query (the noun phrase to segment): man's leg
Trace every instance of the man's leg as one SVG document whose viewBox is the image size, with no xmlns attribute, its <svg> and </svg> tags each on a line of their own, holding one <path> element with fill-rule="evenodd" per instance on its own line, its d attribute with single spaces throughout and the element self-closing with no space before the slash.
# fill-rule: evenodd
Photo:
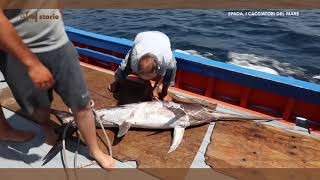
<svg viewBox="0 0 320 180">
<path fill-rule="evenodd" d="M 144 98 L 145 101 L 150 101 L 152 100 L 154 96 L 153 95 L 153 88 L 151 83 L 150 80 L 144 80 L 144 90 L 145 98 L 144 96 L 145 100 Z"/>
<path fill-rule="evenodd" d="M 114 75 L 115 81 L 108 86 L 108 90 L 113 93 L 117 92 L 119 89 L 119 85 L 123 84 L 123 83 L 128 75 L 132 73 L 131 64 L 131 49 L 127 54 L 125 58 L 121 63 L 117 70 L 116 70 Z"/>
<path fill-rule="evenodd" d="M 41 109 L 46 109 L 50 108 L 51 99 L 50 92 L 37 89 L 33 84 L 27 73 L 26 67 L 17 60 L 17 59 L 10 55 L 6 55 L 0 62 L 0 68 L 12 92 L 15 99 L 23 111 L 35 120 L 39 122 L 43 122 L 48 120 L 49 114 Z M 8 127 L 5 123 L 3 120 L 1 126 Z M 44 129 L 44 132 L 50 132 L 46 129 Z"/>
<path fill-rule="evenodd" d="M 114 167 L 114 160 L 109 156 L 102 152 L 99 147 L 97 142 L 96 131 L 95 123 L 93 123 L 93 121 L 94 117 L 90 106 L 89 103 L 86 107 L 79 110 L 74 109 L 72 110 L 75 118 L 75 120 L 79 128 L 81 134 L 85 141 L 88 146 L 90 156 L 97 160 L 102 167 L 105 168 L 109 168 Z"/>
<path fill-rule="evenodd" d="M 0 140 L 12 141 L 17 142 L 24 142 L 32 139 L 34 135 L 32 134 L 34 133 L 19 130 L 12 128 L 5 118 L 4 114 L 3 113 L 1 105 L 0 108 Z M 6 55 L 2 52 L 0 50 L 0 68 L 2 72 L 6 69 L 5 68 L 6 62 L 5 64 L 6 59 Z"/>
<path fill-rule="evenodd" d="M 47 53 L 43 59 L 47 59 L 45 63 L 52 71 L 54 76 L 55 82 L 54 88 L 61 97 L 64 102 L 72 111 L 75 117 L 75 120 L 78 126 L 83 138 L 84 138 L 89 149 L 89 154 L 98 161 L 100 165 L 104 168 L 114 168 L 114 160 L 109 156 L 103 153 L 98 146 L 96 134 L 95 125 L 93 114 L 90 107 L 90 97 L 87 86 L 84 79 L 78 58 L 78 55 L 75 49 L 71 43 L 68 44 L 59 49 L 54 52 Z"/>
<path fill-rule="evenodd" d="M 41 127 L 45 135 L 45 142 L 48 144 L 54 144 L 56 141 L 58 137 L 59 136 L 55 133 L 50 121 L 50 110 L 51 112 L 50 106 L 46 107 L 43 107 L 35 109 L 33 113 L 31 114 L 31 118 L 37 122 Z"/>
<path fill-rule="evenodd" d="M 33 133 L 20 130 L 19 130 L 12 128 L 5 118 L 1 106 L 0 107 L 0 142 L 1 140 L 4 141 L 21 142 L 25 142 L 32 139 L 34 136 L 34 134 Z"/>
</svg>

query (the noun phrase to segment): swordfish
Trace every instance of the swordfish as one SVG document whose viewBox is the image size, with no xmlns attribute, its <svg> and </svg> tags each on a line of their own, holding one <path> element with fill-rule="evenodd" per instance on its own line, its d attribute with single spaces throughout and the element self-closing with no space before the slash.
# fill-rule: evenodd
<svg viewBox="0 0 320 180">
<path fill-rule="evenodd" d="M 276 120 L 276 118 L 263 118 L 259 117 L 230 114 L 220 112 L 198 103 L 194 103 L 178 102 L 180 103 L 161 101 L 151 101 L 149 102 L 133 103 L 105 109 L 94 110 L 95 120 L 98 128 L 100 125 L 99 121 L 101 121 L 104 127 L 119 127 L 119 129 L 117 137 L 123 137 L 131 127 L 135 128 L 152 129 L 174 129 L 172 144 L 168 152 L 170 153 L 177 149 L 183 138 L 185 128 L 195 126 L 206 124 L 215 121 L 237 121 L 260 120 L 268 121 L 272 120 Z M 60 111 L 54 110 L 51 112 L 63 123 L 67 123 L 73 121 L 73 117 L 72 114 Z"/>
</svg>

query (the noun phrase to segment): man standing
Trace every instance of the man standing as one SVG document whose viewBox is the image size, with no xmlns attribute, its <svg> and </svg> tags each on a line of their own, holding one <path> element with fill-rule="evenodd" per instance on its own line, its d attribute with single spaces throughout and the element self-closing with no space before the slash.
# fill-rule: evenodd
<svg viewBox="0 0 320 180">
<path fill-rule="evenodd" d="M 30 9 L 26 10 L 12 10 L 0 11 L 0 49 L 5 52 L 4 58 L 0 60 L 0 67 L 11 90 L 20 107 L 34 119 L 39 122 L 44 124 L 50 117 L 50 107 L 52 100 L 52 91 L 54 90 L 59 94 L 66 105 L 71 109 L 74 114 L 75 120 L 84 139 L 88 146 L 89 154 L 98 161 L 103 168 L 110 168 L 114 167 L 114 160 L 102 152 L 99 148 L 97 142 L 93 114 L 90 108 L 90 97 L 81 69 L 78 59 L 78 55 L 74 47 L 66 35 L 60 11 L 56 9 Z M 45 19 L 41 19 L 40 16 L 53 16 L 56 18 Z"/>
</svg>

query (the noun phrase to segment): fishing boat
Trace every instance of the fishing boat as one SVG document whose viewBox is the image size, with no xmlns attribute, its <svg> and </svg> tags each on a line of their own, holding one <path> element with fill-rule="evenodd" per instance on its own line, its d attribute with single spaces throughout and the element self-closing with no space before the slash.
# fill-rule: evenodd
<svg viewBox="0 0 320 180">
<path fill-rule="evenodd" d="M 116 167 L 133 168 L 137 167 L 156 168 L 196 168 L 203 167 L 234 168 L 245 167 L 249 168 L 264 167 L 270 168 L 287 167 L 320 167 L 320 162 L 314 157 L 319 157 L 320 153 L 319 147 L 320 143 L 320 85 L 291 78 L 270 74 L 214 60 L 173 51 L 174 56 L 177 60 L 177 70 L 175 86 L 170 88 L 170 92 L 182 98 L 194 99 L 198 102 L 204 102 L 218 104 L 217 109 L 236 114 L 247 114 L 262 117 L 276 117 L 281 119 L 279 121 L 267 123 L 243 123 L 219 122 L 204 126 L 187 129 L 184 138 L 179 148 L 174 153 L 166 154 L 172 137 L 170 131 L 159 132 L 155 131 L 140 131 L 130 130 L 120 142 L 113 146 L 114 157 L 118 160 Z M 117 103 L 111 93 L 107 91 L 107 85 L 112 82 L 114 72 L 132 47 L 133 41 L 126 39 L 98 34 L 67 26 L 65 28 L 68 36 L 75 46 L 79 54 L 81 63 L 91 96 L 95 100 L 96 108 L 117 106 Z M 0 167 L 41 167 L 42 162 L 40 158 L 32 160 L 30 156 L 35 154 L 43 158 L 52 146 L 38 144 L 44 143 L 40 138 L 27 144 L 10 146 L 11 149 L 24 149 L 29 146 L 31 150 L 22 156 L 15 151 L 10 152 L 5 148 L 7 144 L 0 143 L 0 152 L 5 151 L 8 155 L 0 158 L 4 163 L 0 163 Z M 2 106 L 10 110 L 9 114 L 14 112 L 18 113 L 18 108 L 12 96 L 7 90 L 1 90 L 0 94 L 2 102 Z M 28 129 L 35 129 L 39 137 L 41 133 L 34 123 L 13 119 L 14 127 L 24 127 L 33 126 Z M 62 162 L 58 155 L 44 167 L 62 167 Z M 54 108 L 67 110 L 61 100 L 56 100 L 52 103 Z M 224 169 L 221 173 L 236 177 L 242 177 L 234 171 Z M 83 165 L 88 162 L 85 153 L 80 153 L 79 163 Z M 147 173 L 157 177 L 163 178 L 162 173 L 149 169 Z M 97 130 L 101 146 L 105 146 L 102 130 Z M 138 77 L 130 75 L 128 79 L 135 84 L 140 81 Z M 264 173 L 258 174 L 254 172 L 244 172 L 250 174 L 255 178 L 261 178 Z M 72 160 L 74 150 L 68 150 L 67 160 Z M 134 94 L 142 93 L 128 87 L 127 92 Z M 112 136 L 112 131 L 108 129 L 108 135 Z M 26 162 L 18 164 L 19 160 Z"/>
<path fill-rule="evenodd" d="M 290 125 L 303 124 L 308 124 L 311 131 L 315 133 L 320 133 L 319 129 L 320 119 L 320 85 L 295 79 L 290 77 L 286 77 L 280 76 L 245 68 L 211 59 L 194 56 L 178 52 L 172 52 L 177 60 L 177 66 L 176 83 L 172 90 L 182 91 L 227 105 L 237 109 L 259 115 L 264 115 L 276 117 L 280 117 L 282 122 Z M 80 55 L 80 61 L 114 72 L 132 46 L 133 42 L 126 39 L 107 36 L 81 30 L 67 26 L 66 31 L 69 37 L 76 47 Z"/>
</svg>

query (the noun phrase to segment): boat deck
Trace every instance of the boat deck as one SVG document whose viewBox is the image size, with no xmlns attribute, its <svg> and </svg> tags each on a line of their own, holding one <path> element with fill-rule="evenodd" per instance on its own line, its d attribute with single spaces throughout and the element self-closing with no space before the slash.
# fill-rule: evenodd
<svg viewBox="0 0 320 180">
<path fill-rule="evenodd" d="M 309 135 L 305 129 L 291 126 L 276 122 L 260 123 L 218 122 L 202 126 L 187 129 L 180 147 L 173 153 L 167 154 L 171 141 L 171 131 L 167 131 L 143 130 L 133 129 L 128 132 L 124 138 L 114 140 L 117 129 L 108 129 L 107 132 L 113 143 L 113 147 L 114 157 L 118 160 L 115 167 L 122 168 L 200 168 L 257 167 L 261 166 L 265 167 L 320 167 L 320 150 L 316 147 L 320 147 L 319 135 L 313 134 Z M 0 142 L 0 168 L 58 168 L 63 167 L 60 153 L 50 162 L 44 166 L 41 166 L 43 158 L 52 146 L 46 143 L 43 132 L 37 124 L 26 119 L 19 115 L 19 108 L 13 98 L 5 83 L 1 83 L 2 90 L 0 96 L 5 115 L 10 123 L 13 127 L 32 131 L 36 133 L 36 137 L 32 141 L 25 143 L 14 143 Z M 142 89 L 142 85 L 133 81 L 128 81 L 125 89 L 116 96 L 106 91 L 107 85 L 113 80 L 112 72 L 94 68 L 89 65 L 83 64 L 83 69 L 89 88 L 92 98 L 95 102 L 95 108 L 112 107 L 118 104 L 141 101 L 144 93 Z M 221 111 L 242 114 L 248 114 L 248 112 L 223 104 L 218 104 L 217 109 Z M 92 161 L 88 160 L 85 146 L 81 146 L 78 157 L 80 166 L 89 164 Z M 71 142 L 68 146 L 67 158 L 70 167 L 73 163 L 73 153 L 75 150 L 75 142 Z M 54 109 L 67 110 L 60 98 L 55 98 L 53 105 Z M 106 152 L 106 148 L 101 130 L 98 130 L 99 144 Z M 171 91 L 179 95 L 191 98 L 202 98 L 188 93 Z M 280 158 L 281 162 L 290 161 L 290 166 L 285 163 L 276 163 Z M 247 155 L 254 152 L 255 157 L 251 156 L 248 159 Z M 277 148 L 270 151 L 270 147 L 276 145 Z M 248 141 L 253 142 L 248 145 L 243 141 Z M 293 136 L 298 140 L 291 141 Z M 293 146 L 297 150 L 292 151 Z"/>
</svg>

